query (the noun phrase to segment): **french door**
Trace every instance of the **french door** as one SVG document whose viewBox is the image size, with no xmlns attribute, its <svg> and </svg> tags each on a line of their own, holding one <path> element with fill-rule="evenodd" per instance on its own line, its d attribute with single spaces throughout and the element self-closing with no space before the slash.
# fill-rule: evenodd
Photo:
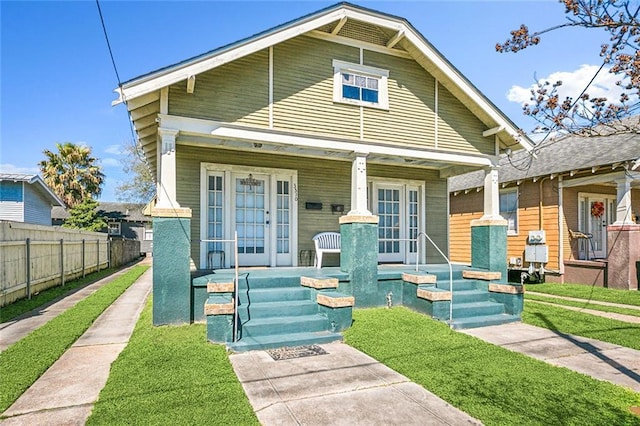
<svg viewBox="0 0 640 426">
<path fill-rule="evenodd" d="M 585 259 L 596 258 L 606 258 L 607 252 L 607 226 L 614 222 L 615 210 L 615 196 L 610 195 L 588 194 L 581 193 L 579 196 L 579 228 L 592 236 L 591 240 L 582 242 L 581 253 L 586 253 Z"/>
<path fill-rule="evenodd" d="M 234 251 L 232 240 L 236 231 L 238 238 L 238 266 L 295 266 L 297 247 L 297 200 L 296 196 L 297 176 L 295 171 L 277 169 L 259 168 L 203 163 L 201 167 L 201 231 L 200 260 L 201 268 L 214 269 L 235 266 Z"/>
<path fill-rule="evenodd" d="M 398 263 L 412 263 L 416 261 L 417 249 L 416 237 L 423 226 L 420 212 L 422 211 L 421 190 L 419 186 L 406 183 L 373 182 L 371 186 L 371 202 L 372 212 L 379 217 L 378 232 L 378 258 L 379 262 Z"/>
<path fill-rule="evenodd" d="M 238 239 L 238 260 L 240 265 L 270 265 L 269 249 L 270 245 L 270 229 L 269 192 L 270 180 L 268 175 L 255 175 L 247 173 L 232 173 L 232 183 L 234 187 L 232 200 L 233 210 L 231 227 L 237 231 Z"/>
</svg>

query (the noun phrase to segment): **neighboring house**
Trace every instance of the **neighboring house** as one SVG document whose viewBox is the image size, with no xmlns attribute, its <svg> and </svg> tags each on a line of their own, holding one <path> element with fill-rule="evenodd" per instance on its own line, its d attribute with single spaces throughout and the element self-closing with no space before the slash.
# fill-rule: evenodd
<svg viewBox="0 0 640 426">
<path fill-rule="evenodd" d="M 64 203 L 60 200 L 38 175 L 26 174 L 0 173 L 0 220 L 4 220 L 51 226 L 52 207 L 58 206 L 63 207 Z"/>
<path fill-rule="evenodd" d="M 544 142 L 534 150 L 535 156 L 523 151 L 501 156 L 499 173 L 500 191 L 500 214 L 508 220 L 508 253 L 510 268 L 515 271 L 518 279 L 521 271 L 529 271 L 531 264 L 528 259 L 537 260 L 529 236 L 530 231 L 544 230 L 546 239 L 542 254 L 548 257 L 547 262 L 537 262 L 532 266 L 538 269 L 543 263 L 547 281 L 574 282 L 626 288 L 638 288 L 636 262 L 640 261 L 640 240 L 632 238 L 628 241 L 618 236 L 619 224 L 635 230 L 631 235 L 640 231 L 636 226 L 640 212 L 640 134 L 620 134 L 618 135 L 586 137 L 572 136 Z M 482 215 L 483 201 L 483 176 L 481 172 L 474 172 L 449 179 L 450 200 L 451 256 L 454 261 L 470 262 L 470 222 Z M 623 278 L 615 284 L 616 271 L 610 268 L 612 254 L 618 257 L 628 256 L 630 283 Z M 623 254 L 617 251 L 620 245 L 630 245 L 631 253 Z"/>
<path fill-rule="evenodd" d="M 188 322 L 190 313 L 203 311 L 189 275 L 189 261 L 201 270 L 214 267 L 253 266 L 285 267 L 300 265 L 314 249 L 313 236 L 322 231 L 341 231 L 340 269 L 344 282 L 338 289 L 349 293 L 357 306 L 384 304 L 383 286 L 375 286 L 377 263 L 445 263 L 436 250 L 414 242 L 424 232 L 447 254 L 449 247 L 447 177 L 475 170 L 490 169 L 499 151 L 533 147 L 527 138 L 519 136 L 516 126 L 451 65 L 407 20 L 343 2 L 237 42 L 125 82 L 116 91 L 130 113 L 139 141 L 158 184 L 158 202 L 150 209 L 154 219 L 154 298 L 154 324 Z M 488 196 L 485 229 L 497 224 L 497 205 Z M 490 186 L 497 170 L 491 169 L 485 178 Z M 232 242 L 236 231 L 238 238 L 237 263 Z M 477 266 L 492 269 L 494 265 L 480 262 Z M 219 313 L 217 304 L 209 312 Z M 403 282 L 398 274 L 395 283 Z"/>
<path fill-rule="evenodd" d="M 96 209 L 107 223 L 107 228 L 103 231 L 108 233 L 111 237 L 116 239 L 120 238 L 140 241 L 140 251 L 143 253 L 151 253 L 153 244 L 153 229 L 150 217 L 142 214 L 145 204 L 107 202 L 100 202 Z M 53 225 L 62 225 L 65 219 L 69 217 L 69 211 L 62 208 L 53 208 Z"/>
</svg>

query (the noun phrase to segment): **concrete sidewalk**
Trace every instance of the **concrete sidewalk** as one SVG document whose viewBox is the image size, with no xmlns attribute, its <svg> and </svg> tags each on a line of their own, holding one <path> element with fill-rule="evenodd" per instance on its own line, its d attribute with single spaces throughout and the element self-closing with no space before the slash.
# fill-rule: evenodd
<svg viewBox="0 0 640 426">
<path fill-rule="evenodd" d="M 266 351 L 257 351 L 231 355 L 231 363 L 262 425 L 448 425 L 482 424 L 478 421 L 438 397 L 372 358 L 343 343 L 318 344 L 329 354 L 275 361 Z"/>
<path fill-rule="evenodd" d="M 24 314 L 10 321 L 0 324 L 0 352 L 23 338 L 28 334 L 40 327 L 63 312 L 69 309 L 79 302 L 95 292 L 100 288 L 111 281 L 115 278 L 125 273 L 133 266 L 143 264 L 150 264 L 151 260 L 148 258 L 88 285 L 77 289 L 70 294 L 63 296 L 59 299 L 44 305 L 37 309 Z"/>
<path fill-rule="evenodd" d="M 640 392 L 640 351 L 592 339 L 565 334 L 547 329 L 521 323 L 511 323 L 502 325 L 481 328 L 461 330 L 465 333 L 513 351 L 521 353 L 557 366 L 562 366 L 583 374 Z"/>
<path fill-rule="evenodd" d="M 8 417 L 2 421 L 3 426 L 44 424 L 51 425 L 81 425 L 85 423 L 100 392 L 108 378 L 111 364 L 126 346 L 152 287 L 152 270 L 149 269 L 103 313 L 85 333 L 6 411 L 2 415 Z"/>
</svg>

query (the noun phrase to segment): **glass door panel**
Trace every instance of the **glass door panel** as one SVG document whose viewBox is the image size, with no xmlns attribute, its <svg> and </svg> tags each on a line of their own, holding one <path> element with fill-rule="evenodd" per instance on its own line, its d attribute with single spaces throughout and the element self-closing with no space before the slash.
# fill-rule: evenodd
<svg viewBox="0 0 640 426">
<path fill-rule="evenodd" d="M 248 266 L 269 265 L 269 234 L 268 230 L 269 224 L 269 177 L 266 175 L 234 174 L 233 181 L 235 186 L 234 199 L 234 224 L 238 234 L 238 253 L 240 266 Z"/>
<path fill-rule="evenodd" d="M 401 202 L 401 191 L 399 188 L 387 187 L 380 185 L 374 191 L 375 198 L 374 203 L 375 206 L 374 211 L 379 217 L 378 234 L 379 256 L 379 260 L 385 262 L 402 262 L 404 257 L 401 249 L 404 245 L 401 240 L 402 213 L 404 207 Z"/>
</svg>

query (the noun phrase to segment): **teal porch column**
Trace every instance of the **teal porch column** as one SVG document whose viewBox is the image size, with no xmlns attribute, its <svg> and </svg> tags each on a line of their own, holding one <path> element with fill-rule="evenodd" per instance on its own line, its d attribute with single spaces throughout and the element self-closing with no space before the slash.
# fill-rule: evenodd
<svg viewBox="0 0 640 426">
<path fill-rule="evenodd" d="M 154 235 L 153 248 L 153 325 L 190 323 L 191 319 L 190 235 L 191 210 L 187 208 L 156 208 L 152 209 Z"/>
<path fill-rule="evenodd" d="M 378 248 L 378 217 L 371 215 L 348 215 L 340 217 L 341 246 L 340 266 L 342 271 L 349 274 L 350 283 L 341 290 L 355 297 L 355 307 L 380 306 L 385 304 L 384 296 L 378 296 L 377 270 Z M 375 299 L 383 297 L 380 301 Z"/>
<path fill-rule="evenodd" d="M 472 267 L 484 269 L 502 274 L 501 280 L 507 282 L 507 221 L 499 214 L 499 201 L 498 170 L 495 166 L 485 170 L 484 189 L 484 214 L 482 218 L 471 222 L 471 249 Z"/>
</svg>

